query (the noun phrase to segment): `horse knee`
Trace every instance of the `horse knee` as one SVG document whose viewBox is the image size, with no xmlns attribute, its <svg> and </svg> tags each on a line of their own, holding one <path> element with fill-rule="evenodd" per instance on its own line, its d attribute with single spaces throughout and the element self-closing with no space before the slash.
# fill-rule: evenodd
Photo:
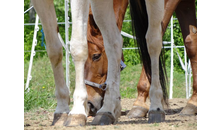
<svg viewBox="0 0 220 130">
<path fill-rule="evenodd" d="M 72 56 L 75 62 L 76 61 L 86 61 L 88 57 L 88 46 L 86 40 L 84 41 L 86 42 L 79 42 L 71 40 L 70 45 L 70 51 Z"/>
<path fill-rule="evenodd" d="M 62 46 L 55 46 L 57 47 L 53 47 L 53 49 L 49 49 L 48 52 L 47 50 L 48 56 L 52 64 L 52 66 L 56 66 L 55 67 L 61 62 L 63 57 Z"/>
<path fill-rule="evenodd" d="M 155 54 L 159 56 L 160 52 L 161 52 L 162 44 L 162 33 L 159 33 L 159 34 L 155 31 L 149 32 L 149 30 L 145 37 L 146 39 L 148 50 L 148 52 L 150 56 L 155 55 Z"/>
<path fill-rule="evenodd" d="M 197 53 L 197 31 L 196 27 L 192 26 L 190 26 L 190 34 L 186 37 L 185 41 L 185 45 L 188 57 L 191 59 L 195 57 L 196 57 Z"/>
</svg>

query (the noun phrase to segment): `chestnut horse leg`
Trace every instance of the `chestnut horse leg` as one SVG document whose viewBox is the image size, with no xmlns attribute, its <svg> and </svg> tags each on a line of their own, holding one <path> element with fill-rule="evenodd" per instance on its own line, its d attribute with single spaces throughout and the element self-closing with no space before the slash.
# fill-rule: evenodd
<svg viewBox="0 0 220 130">
<path fill-rule="evenodd" d="M 89 13 L 89 1 L 85 0 L 72 0 L 71 3 L 72 24 L 72 32 L 70 44 L 70 51 L 74 61 L 75 67 L 76 76 L 75 79 L 75 88 L 74 92 L 73 97 L 74 102 L 72 110 L 69 113 L 68 118 L 64 125 L 67 126 L 73 126 L 78 125 L 82 126 L 86 124 L 86 121 L 88 113 L 87 96 L 87 92 L 84 79 L 84 66 L 88 56 L 87 34 L 88 15 Z"/>
<path fill-rule="evenodd" d="M 97 113 L 92 123 L 94 125 L 104 125 L 111 124 L 115 123 L 120 116 L 121 112 L 120 93 L 119 84 L 120 86 L 120 65 L 122 50 L 122 45 L 123 41 L 118 28 L 116 24 L 115 13 L 114 15 L 113 4 L 113 0 L 91 0 L 91 6 L 94 18 L 95 21 L 101 32 L 103 37 L 106 54 L 108 58 L 108 63 L 107 84 L 107 89 L 105 93 L 103 106 L 102 107 Z"/>
<path fill-rule="evenodd" d="M 54 7 L 53 0 L 33 0 L 31 1 L 41 21 L 44 30 L 47 46 L 47 53 L 51 63 L 53 71 L 56 89 L 55 93 L 57 101 L 57 105 L 56 109 L 54 113 L 54 117 L 52 125 L 63 125 L 63 124 L 66 119 L 69 112 L 69 105 L 68 107 L 69 101 L 69 91 L 65 83 L 63 68 L 62 63 L 62 58 L 63 54 L 62 49 L 62 45 L 58 37 L 58 30 L 57 26 L 56 15 Z"/>
<path fill-rule="evenodd" d="M 137 86 L 138 96 L 135 102 L 134 103 L 132 108 L 127 115 L 130 118 L 136 118 L 145 117 L 149 109 L 149 107 L 146 103 L 146 99 L 149 95 L 150 85 L 150 83 L 147 77 L 143 66 L 142 69 L 142 70 L 140 78 Z"/>
<path fill-rule="evenodd" d="M 137 86 L 138 96 L 136 100 L 133 105 L 132 109 L 129 112 L 127 116 L 130 118 L 134 118 L 145 117 L 149 109 L 149 107 L 146 103 L 146 99 L 149 95 L 150 84 L 149 80 L 146 75 L 145 72 L 144 67 L 142 67 L 142 70 L 139 81 Z M 173 13 L 180 1 L 181 0 L 165 0 L 165 10 L 163 19 L 162 23 L 162 27 L 163 35 L 164 35 L 166 29 L 171 17 Z"/>
<path fill-rule="evenodd" d="M 190 60 L 193 74 L 193 93 L 191 97 L 187 103 L 186 107 L 181 111 L 181 115 L 192 115 L 197 114 L 197 24 L 195 8 L 195 0 L 184 0 L 182 1 L 181 1 L 176 10 L 176 14 L 180 24 L 182 33 L 183 35 L 184 42 L 186 49 L 187 54 Z"/>
</svg>

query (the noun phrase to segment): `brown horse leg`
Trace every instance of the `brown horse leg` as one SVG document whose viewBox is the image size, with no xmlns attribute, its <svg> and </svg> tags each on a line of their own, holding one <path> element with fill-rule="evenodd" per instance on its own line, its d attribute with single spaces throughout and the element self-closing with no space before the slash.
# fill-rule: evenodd
<svg viewBox="0 0 220 130">
<path fill-rule="evenodd" d="M 142 70 L 141 74 L 137 87 L 138 92 L 138 96 L 136 100 L 133 105 L 132 109 L 129 112 L 127 116 L 130 118 L 134 118 L 145 117 L 148 110 L 149 110 L 149 106 L 147 106 L 146 102 L 146 98 L 148 97 L 150 86 L 149 80 L 146 75 L 145 72 L 144 68 L 142 66 Z M 173 13 L 180 1 L 181 0 L 165 0 L 165 10 L 163 19 L 162 23 L 163 33 L 164 34 L 171 17 Z"/>
<path fill-rule="evenodd" d="M 165 0 L 165 8 L 164 12 L 165 10 L 162 22 L 163 34 L 163 36 L 165 32 L 168 25 L 170 21 L 170 19 L 173 14 L 173 13 L 181 0 Z"/>
<path fill-rule="evenodd" d="M 189 59 L 190 57 L 191 64 L 193 75 L 193 93 L 186 106 L 183 110 L 182 109 L 181 115 L 192 115 L 197 114 L 197 30 L 195 26 L 190 25 L 190 34 L 186 37 L 185 41 L 185 45 L 187 49 L 188 47 L 187 52 Z"/>
<path fill-rule="evenodd" d="M 141 74 L 140 79 L 137 86 L 138 94 L 138 96 L 136 100 L 133 105 L 132 109 L 129 112 L 127 116 L 130 118 L 136 118 L 145 117 L 149 109 L 149 107 L 146 103 L 146 98 L 149 96 L 150 84 L 145 72 L 144 68 L 142 66 L 142 70 Z"/>
<path fill-rule="evenodd" d="M 186 48 L 187 54 L 191 62 L 191 64 L 193 75 L 193 94 L 192 96 L 187 103 L 186 107 L 182 110 L 180 114 L 183 115 L 192 115 L 197 114 L 197 27 L 196 29 L 197 25 L 195 10 L 195 1 L 187 0 L 183 0 L 185 1 L 181 1 L 176 10 L 176 14 L 178 19 L 179 20 L 184 40 L 184 43 Z"/>
</svg>

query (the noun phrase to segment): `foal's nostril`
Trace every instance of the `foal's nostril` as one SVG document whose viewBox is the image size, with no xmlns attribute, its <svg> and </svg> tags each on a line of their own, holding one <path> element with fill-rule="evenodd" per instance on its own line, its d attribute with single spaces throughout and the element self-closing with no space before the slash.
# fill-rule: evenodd
<svg viewBox="0 0 220 130">
<path fill-rule="evenodd" d="M 87 102 L 89 106 L 90 107 L 94 106 L 93 105 L 90 101 Z"/>
<path fill-rule="evenodd" d="M 94 116 L 95 116 L 95 115 L 97 111 L 97 110 L 94 105 L 90 102 L 88 100 L 89 111 L 90 109 L 89 114 L 89 115 Z"/>
<path fill-rule="evenodd" d="M 94 109 L 94 105 L 90 102 L 88 102 L 88 105 L 90 110 L 93 109 Z"/>
</svg>

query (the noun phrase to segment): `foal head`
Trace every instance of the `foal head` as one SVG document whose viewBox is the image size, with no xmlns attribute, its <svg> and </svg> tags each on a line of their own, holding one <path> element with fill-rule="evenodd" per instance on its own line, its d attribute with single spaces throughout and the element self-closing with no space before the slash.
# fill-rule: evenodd
<svg viewBox="0 0 220 130">
<path fill-rule="evenodd" d="M 104 47 L 103 40 L 101 33 L 96 24 L 94 21 L 92 13 L 90 8 L 88 23 L 87 35 L 88 43 L 88 58 L 85 64 L 85 72 L 84 70 L 85 80 L 100 84 L 105 83 L 107 76 L 107 70 L 108 62 Z M 89 116 L 90 115 L 95 115 L 96 113 L 101 107 L 103 103 L 104 95 L 105 91 L 102 90 L 98 88 L 93 87 L 89 85 L 86 85 L 87 89 L 88 99 L 88 104 L 90 108 Z"/>
<path fill-rule="evenodd" d="M 92 82 L 96 83 L 101 84 L 105 83 L 107 76 L 107 66 L 108 64 L 107 57 L 104 50 L 102 50 L 96 45 L 92 43 L 88 43 L 89 49 L 89 55 L 85 65 L 85 79 Z M 87 89 L 88 97 L 88 104 L 90 108 L 89 116 L 90 115 L 95 115 L 96 113 L 101 107 L 103 103 L 104 95 L 105 91 L 104 91 L 101 89 L 95 87 L 89 86 L 91 85 L 86 85 Z"/>
<path fill-rule="evenodd" d="M 88 44 L 88 49 L 89 53 L 88 54 L 88 58 L 85 64 L 85 70 L 84 74 L 85 76 L 85 80 L 87 80 L 96 83 L 101 84 L 105 83 L 107 76 L 108 61 L 107 58 L 104 47 L 103 39 L 101 33 L 96 24 L 93 18 L 92 12 L 90 7 L 88 22 L 87 36 Z M 88 105 L 90 109 L 89 115 L 95 115 L 98 110 L 102 107 L 105 91 L 102 90 L 98 88 L 93 87 L 89 85 L 86 85 L 87 89 L 88 99 Z M 128 3 L 128 0 L 114 0 L 114 10 L 118 28 L 121 30 L 124 17 Z"/>
</svg>

